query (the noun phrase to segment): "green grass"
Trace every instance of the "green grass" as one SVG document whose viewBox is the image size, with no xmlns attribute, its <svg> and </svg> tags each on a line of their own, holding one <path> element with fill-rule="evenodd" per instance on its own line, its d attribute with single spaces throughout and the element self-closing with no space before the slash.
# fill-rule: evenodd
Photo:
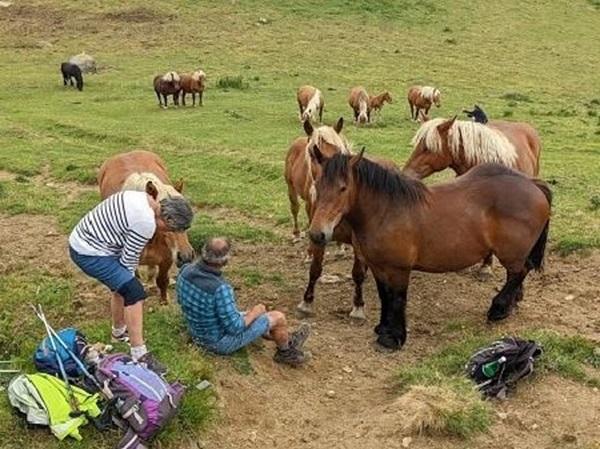
<svg viewBox="0 0 600 449">
<path fill-rule="evenodd" d="M 242 76 L 227 76 L 218 79 L 216 84 L 218 88 L 225 89 L 249 89 L 249 83 L 245 81 Z"/>
</svg>

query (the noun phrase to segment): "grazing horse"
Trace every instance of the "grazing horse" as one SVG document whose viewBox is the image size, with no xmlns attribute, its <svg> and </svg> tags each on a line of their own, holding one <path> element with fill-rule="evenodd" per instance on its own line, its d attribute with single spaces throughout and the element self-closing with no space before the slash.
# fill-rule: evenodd
<svg viewBox="0 0 600 449">
<path fill-rule="evenodd" d="M 186 106 L 185 99 L 187 92 L 192 94 L 193 105 L 195 108 L 196 102 L 196 94 L 198 94 L 199 100 L 199 105 L 203 107 L 203 91 L 205 90 L 206 74 L 202 70 L 198 70 L 190 74 L 182 74 L 180 83 L 181 89 L 181 93 L 182 105 Z"/>
<path fill-rule="evenodd" d="M 334 127 L 323 126 L 315 129 L 308 120 L 304 124 L 304 128 L 308 137 L 299 137 L 292 144 L 286 157 L 284 176 L 288 187 L 288 194 L 294 226 L 293 231 L 294 236 L 298 237 L 300 233 L 298 225 L 298 214 L 300 207 L 298 197 L 302 198 L 305 204 L 306 212 L 309 222 L 313 214 L 313 206 L 316 199 L 315 183 L 320 173 L 320 166 L 311 159 L 311 149 L 318 148 L 321 153 L 330 156 L 338 153 L 350 154 L 349 145 L 340 133 L 343 127 L 343 120 L 341 117 Z M 324 247 L 311 245 L 309 252 L 312 256 L 309 279 L 302 302 L 298 306 L 299 311 L 306 314 L 312 313 L 315 285 L 321 275 L 324 253 Z M 352 274 L 355 285 L 355 291 L 352 310 L 350 316 L 354 318 L 364 319 L 364 304 L 362 296 L 362 286 L 366 273 L 366 269 L 359 256 L 355 250 Z M 345 223 L 341 223 L 337 226 L 333 237 L 334 241 L 341 243 L 352 244 L 351 232 Z"/>
<path fill-rule="evenodd" d="M 165 165 L 161 158 L 154 153 L 146 151 L 133 151 L 114 156 L 104 162 L 101 167 L 98 176 L 98 182 L 102 199 L 122 190 L 156 191 L 156 200 L 160 201 L 167 197 L 182 197 L 183 181 L 181 180 L 173 186 L 170 182 Z M 160 292 L 161 303 L 165 304 L 168 302 L 167 293 L 169 282 L 169 271 L 174 261 L 178 260 L 184 263 L 192 261 L 194 255 L 194 251 L 188 239 L 187 232 L 165 232 L 157 230 L 151 241 L 147 244 L 141 256 L 140 264 L 154 268 L 158 265 L 158 274 L 156 278 L 156 284 Z"/>
<path fill-rule="evenodd" d="M 76 86 L 79 91 L 82 91 L 83 87 L 83 79 L 82 72 L 79 66 L 75 64 L 65 62 L 61 64 L 61 74 L 62 72 L 64 86 L 67 86 L 68 82 L 72 86 L 74 85 L 73 78 L 76 82 Z"/>
<path fill-rule="evenodd" d="M 315 120 L 318 113 L 319 123 L 322 123 L 322 118 L 324 103 L 323 97 L 321 91 L 313 86 L 306 85 L 300 87 L 297 92 L 297 100 L 300 112 L 299 118 L 303 122 L 310 120 L 317 121 Z"/>
<path fill-rule="evenodd" d="M 378 114 L 380 113 L 383 107 L 387 103 L 393 103 L 391 95 L 387 90 L 378 95 L 374 96 L 369 96 L 369 108 L 374 111 Z"/>
<path fill-rule="evenodd" d="M 439 89 L 429 86 L 413 86 L 409 88 L 407 97 L 411 113 L 411 119 L 417 120 L 419 113 L 421 109 L 425 110 L 425 116 L 429 113 L 430 108 L 434 103 L 437 107 L 441 107 L 441 93 Z"/>
<path fill-rule="evenodd" d="M 179 106 L 179 93 L 181 89 L 181 84 L 180 86 L 181 78 L 177 72 L 171 71 L 163 75 L 156 75 L 153 81 L 154 89 L 159 102 L 159 106 L 162 108 L 167 108 L 168 104 L 167 97 L 172 94 L 175 106 Z M 161 101 L 161 94 L 164 100 L 164 105 Z"/>
<path fill-rule="evenodd" d="M 412 270 L 436 273 L 459 271 L 476 263 L 489 254 L 495 254 L 507 271 L 506 283 L 493 300 L 487 316 L 491 322 L 507 317 L 516 303 L 523 298 L 523 281 L 530 270 L 542 268 L 551 210 L 551 191 L 545 182 L 530 178 L 499 164 L 484 164 L 451 181 L 428 187 L 420 181 L 362 157 L 362 151 L 359 155 L 336 154 L 328 159 L 317 149 L 312 149 L 323 170 L 316 185 L 317 195 L 309 232 L 311 240 L 317 245 L 323 245 L 330 241 L 337 226 L 344 221 L 352 228 L 354 243 L 375 277 L 381 305 L 380 323 L 375 329 L 378 343 L 386 348 L 397 349 L 405 343 L 407 337 L 405 312 L 410 274 Z"/>
<path fill-rule="evenodd" d="M 369 96 L 365 88 L 361 86 L 358 86 L 351 89 L 348 99 L 348 103 L 353 110 L 355 123 L 365 124 L 370 122 L 370 117 L 371 109 L 369 100 Z"/>
<path fill-rule="evenodd" d="M 488 122 L 488 118 L 485 112 L 478 105 L 474 105 L 474 109 L 471 111 L 467 110 L 463 110 L 463 113 L 466 113 L 468 117 L 472 119 L 475 122 L 483 124 L 487 124 Z"/>
</svg>

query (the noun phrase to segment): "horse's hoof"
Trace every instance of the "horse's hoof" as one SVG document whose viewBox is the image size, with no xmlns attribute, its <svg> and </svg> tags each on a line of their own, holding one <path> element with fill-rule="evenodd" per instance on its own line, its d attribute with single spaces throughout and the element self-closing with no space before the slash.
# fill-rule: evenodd
<svg viewBox="0 0 600 449">
<path fill-rule="evenodd" d="M 353 307 L 349 315 L 351 319 L 362 320 L 360 321 L 366 320 L 366 316 L 364 312 L 364 307 Z"/>
<path fill-rule="evenodd" d="M 374 327 L 374 333 L 378 335 L 380 335 L 382 333 L 382 329 L 381 324 L 379 324 Z"/>
<path fill-rule="evenodd" d="M 312 306 L 313 305 L 306 302 L 307 301 L 302 301 L 302 302 L 298 304 L 297 309 L 301 316 L 313 316 L 314 314 Z"/>
<path fill-rule="evenodd" d="M 484 265 L 486 266 L 481 266 L 480 268 L 475 275 L 478 280 L 483 282 L 491 280 L 493 277 L 493 273 L 492 268 L 488 265 Z"/>
<path fill-rule="evenodd" d="M 487 316 L 489 322 L 493 322 L 502 320 L 506 318 L 510 315 L 510 307 L 504 306 L 497 306 L 493 304 L 488 311 Z"/>
<path fill-rule="evenodd" d="M 379 335 L 377 339 L 377 343 L 382 347 L 388 350 L 394 351 L 400 349 L 401 345 L 399 340 L 391 334 L 386 332 Z"/>
</svg>

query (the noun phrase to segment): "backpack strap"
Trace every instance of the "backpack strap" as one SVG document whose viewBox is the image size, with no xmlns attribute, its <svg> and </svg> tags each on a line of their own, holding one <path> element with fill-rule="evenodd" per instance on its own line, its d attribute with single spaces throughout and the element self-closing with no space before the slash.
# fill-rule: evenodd
<svg viewBox="0 0 600 449">
<path fill-rule="evenodd" d="M 148 449 L 144 442 L 140 438 L 132 429 L 129 429 L 124 436 L 119 442 L 114 449 Z"/>
</svg>

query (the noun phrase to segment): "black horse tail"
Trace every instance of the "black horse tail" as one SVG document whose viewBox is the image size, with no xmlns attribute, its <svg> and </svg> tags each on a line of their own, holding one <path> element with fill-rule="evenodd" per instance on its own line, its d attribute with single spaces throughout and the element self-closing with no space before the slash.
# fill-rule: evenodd
<svg viewBox="0 0 600 449">
<path fill-rule="evenodd" d="M 83 77 L 81 71 L 82 70 L 76 70 L 74 74 L 74 75 L 76 79 L 76 85 L 78 90 L 81 91 L 82 91 L 84 82 L 83 81 Z"/>
<path fill-rule="evenodd" d="M 548 218 L 541 233 L 527 258 L 526 265 L 529 270 L 534 269 L 538 271 L 543 269 L 545 251 L 548 236 L 550 219 Z M 552 191 L 547 183 L 538 179 L 533 179 L 534 184 L 536 185 L 545 196 L 550 208 L 552 205 Z"/>
</svg>

